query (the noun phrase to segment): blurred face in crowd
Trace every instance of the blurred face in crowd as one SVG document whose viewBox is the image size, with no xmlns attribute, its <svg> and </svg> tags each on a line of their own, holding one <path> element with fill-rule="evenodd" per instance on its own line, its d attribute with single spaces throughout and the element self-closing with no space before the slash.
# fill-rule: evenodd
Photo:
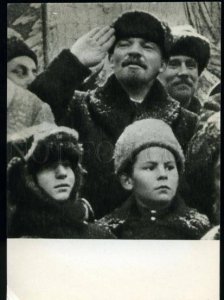
<svg viewBox="0 0 224 300">
<path fill-rule="evenodd" d="M 176 193 L 179 181 L 179 177 L 175 158 L 173 154 L 168 150 L 164 148 L 158 147 L 150 147 L 139 152 L 134 163 L 131 175 L 126 177 L 122 185 L 127 190 L 131 190 L 134 192 L 137 202 L 142 205 L 151 209 L 156 209 L 168 207 L 171 203 Z"/>
<path fill-rule="evenodd" d="M 52 198 L 57 201 L 64 201 L 68 199 L 74 186 L 75 182 L 75 175 L 71 167 L 71 165 L 69 161 L 60 161 L 62 162 L 57 162 L 48 164 L 47 166 L 38 171 L 36 176 L 38 185 Z"/>
<path fill-rule="evenodd" d="M 156 78 L 159 72 L 164 71 L 165 65 L 163 61 L 160 49 L 155 43 L 149 41 L 142 38 L 127 38 L 119 40 L 118 41 L 115 46 L 114 51 L 110 57 L 110 61 L 116 77 L 119 81 L 125 85 L 136 84 L 147 84 Z"/>
<path fill-rule="evenodd" d="M 166 69 L 163 73 L 159 75 L 159 77 L 165 86 L 170 96 L 181 103 L 183 107 L 187 107 L 189 103 L 197 88 L 198 80 L 199 77 L 198 72 L 198 65 L 195 59 L 187 56 L 179 55 L 174 56 L 170 56 Z"/>
<path fill-rule="evenodd" d="M 36 78 L 37 72 L 37 67 L 35 63 L 30 57 L 26 56 L 21 56 L 11 59 L 7 64 L 7 77 L 13 81 L 13 82 L 22 87 L 26 89 L 31 82 Z"/>
</svg>

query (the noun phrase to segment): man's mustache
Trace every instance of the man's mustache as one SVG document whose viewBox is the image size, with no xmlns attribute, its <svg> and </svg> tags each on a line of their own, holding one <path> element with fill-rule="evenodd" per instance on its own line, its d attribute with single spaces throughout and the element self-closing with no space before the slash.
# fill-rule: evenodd
<svg viewBox="0 0 224 300">
<path fill-rule="evenodd" d="M 137 65 L 145 69 L 147 68 L 147 65 L 142 62 L 140 58 L 136 57 L 129 57 L 122 62 L 122 67 L 123 67 L 133 64 L 133 65 Z"/>
<path fill-rule="evenodd" d="M 183 78 L 181 79 L 174 83 L 176 84 L 174 85 L 185 84 L 189 86 L 192 87 L 192 83 L 187 79 Z"/>
</svg>

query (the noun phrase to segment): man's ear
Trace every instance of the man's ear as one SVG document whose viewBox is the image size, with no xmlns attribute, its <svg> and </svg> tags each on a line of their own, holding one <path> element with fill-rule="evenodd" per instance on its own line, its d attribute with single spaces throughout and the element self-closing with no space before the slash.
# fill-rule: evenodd
<svg viewBox="0 0 224 300">
<path fill-rule="evenodd" d="M 122 174 L 119 176 L 120 182 L 121 184 L 124 189 L 130 191 L 133 189 L 133 181 L 131 177 L 126 174 Z"/>
<path fill-rule="evenodd" d="M 167 65 L 167 61 L 163 60 L 162 59 L 161 67 L 159 69 L 159 73 L 163 73 L 166 69 Z"/>
</svg>

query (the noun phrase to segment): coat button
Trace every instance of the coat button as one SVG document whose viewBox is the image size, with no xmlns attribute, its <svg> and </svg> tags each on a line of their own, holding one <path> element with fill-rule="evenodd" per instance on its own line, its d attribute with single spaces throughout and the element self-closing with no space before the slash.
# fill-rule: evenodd
<svg viewBox="0 0 224 300">
<path fill-rule="evenodd" d="M 149 219 L 152 219 L 150 220 L 154 222 L 156 219 L 157 218 L 153 216 Z"/>
<path fill-rule="evenodd" d="M 151 210 L 151 212 L 150 210 L 151 214 L 156 214 L 157 213 L 156 210 Z"/>
</svg>

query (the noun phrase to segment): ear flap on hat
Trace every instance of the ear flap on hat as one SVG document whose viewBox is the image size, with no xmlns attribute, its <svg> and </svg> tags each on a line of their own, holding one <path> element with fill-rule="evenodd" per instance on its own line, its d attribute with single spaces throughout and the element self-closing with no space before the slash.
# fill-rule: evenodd
<svg viewBox="0 0 224 300">
<path fill-rule="evenodd" d="M 9 163 L 7 169 L 7 190 L 10 191 L 14 191 L 12 192 L 16 194 L 17 188 L 19 188 L 22 176 L 24 165 L 25 163 L 21 158 L 17 157 L 13 157 Z"/>
<path fill-rule="evenodd" d="M 133 189 L 133 181 L 131 177 L 126 174 L 122 173 L 124 174 L 122 174 L 119 176 L 120 182 L 122 186 L 125 190 L 130 191 Z"/>
</svg>

